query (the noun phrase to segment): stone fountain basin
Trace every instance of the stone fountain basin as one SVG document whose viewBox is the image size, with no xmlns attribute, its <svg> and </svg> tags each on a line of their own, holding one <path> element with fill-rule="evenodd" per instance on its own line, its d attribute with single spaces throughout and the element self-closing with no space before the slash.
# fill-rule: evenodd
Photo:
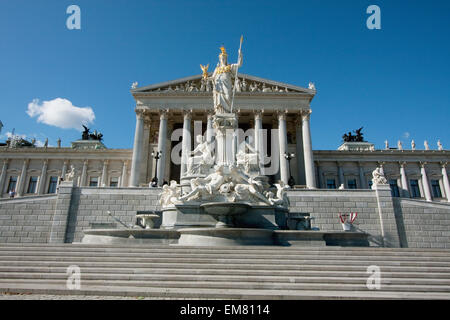
<svg viewBox="0 0 450 320">
<path fill-rule="evenodd" d="M 205 203 L 200 205 L 200 206 L 204 211 L 205 213 L 210 215 L 221 216 L 238 215 L 247 213 L 251 206 L 247 204 L 243 203 Z"/>
</svg>

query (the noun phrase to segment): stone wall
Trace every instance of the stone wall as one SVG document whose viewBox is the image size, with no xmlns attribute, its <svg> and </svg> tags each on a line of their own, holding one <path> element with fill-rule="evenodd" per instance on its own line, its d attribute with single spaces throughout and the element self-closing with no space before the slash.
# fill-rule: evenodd
<svg viewBox="0 0 450 320">
<path fill-rule="evenodd" d="M 52 226 L 52 220 L 57 200 L 57 195 L 52 196 L 39 196 L 26 198 L 6 199 L 0 200 L 0 243 L 44 243 L 48 242 Z"/>
<path fill-rule="evenodd" d="M 354 231 L 358 231 L 365 232 L 370 234 L 369 239 L 371 246 L 378 246 L 399 247 L 399 243 L 395 218 L 389 187 L 388 186 L 379 191 L 380 207 L 377 203 L 377 190 L 293 190 L 288 192 L 290 203 L 290 213 L 298 212 L 307 213 L 313 218 L 312 225 L 319 228 L 323 231 L 342 231 L 342 226 L 338 218 L 339 213 L 346 213 L 357 212 L 358 216 L 354 223 Z"/>
<path fill-rule="evenodd" d="M 135 224 L 136 220 L 136 215 L 138 211 L 150 211 L 159 209 L 158 195 L 161 191 L 160 189 L 140 188 L 108 188 L 85 187 L 81 188 L 74 188 L 70 205 L 65 242 L 80 242 L 83 235 L 82 230 L 90 228 L 98 228 L 115 226 L 119 228 Z"/>
<path fill-rule="evenodd" d="M 450 204 L 429 202 L 417 200 L 398 198 L 394 198 L 394 205 L 399 231 L 401 246 L 411 248 L 450 248 Z"/>
</svg>

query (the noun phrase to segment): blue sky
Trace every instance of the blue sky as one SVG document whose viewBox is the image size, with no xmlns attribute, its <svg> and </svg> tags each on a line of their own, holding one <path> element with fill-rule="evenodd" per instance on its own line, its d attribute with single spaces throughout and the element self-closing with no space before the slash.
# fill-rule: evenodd
<svg viewBox="0 0 450 320">
<path fill-rule="evenodd" d="M 106 145 L 111 148 L 132 148 L 135 127 L 134 101 L 129 91 L 132 82 L 138 81 L 140 86 L 166 81 L 201 73 L 199 63 L 215 65 L 219 46 L 225 44 L 233 62 L 236 58 L 240 35 L 244 34 L 244 64 L 240 72 L 306 87 L 311 80 L 316 84 L 318 92 L 311 105 L 313 111 L 311 122 L 313 149 L 318 150 L 337 149 L 344 133 L 363 126 L 366 139 L 382 149 L 386 138 L 392 147 L 401 139 L 407 149 L 414 138 L 418 148 L 423 150 L 423 141 L 428 140 L 432 149 L 436 149 L 436 142 L 439 138 L 446 149 L 450 149 L 449 109 L 450 103 L 450 1 L 399 1 L 348 1 L 315 0 L 301 1 L 216 1 L 70 0 L 10 1 L 0 0 L 0 119 L 5 126 L 0 140 L 4 140 L 5 133 L 15 128 L 16 132 L 44 141 L 47 136 L 52 146 L 60 136 L 65 147 L 82 135 L 75 129 L 65 129 L 38 121 L 37 113 L 32 117 L 26 111 L 35 98 L 35 106 L 42 107 L 42 102 L 59 98 L 80 108 L 90 107 L 95 115 L 92 128 L 103 132 Z M 81 7 L 81 30 L 67 30 L 66 25 L 66 9 L 71 3 Z M 366 26 L 366 7 L 376 3 L 381 9 L 381 30 L 369 30 Z M 59 123 L 60 119 L 49 119 L 46 123 Z"/>
</svg>

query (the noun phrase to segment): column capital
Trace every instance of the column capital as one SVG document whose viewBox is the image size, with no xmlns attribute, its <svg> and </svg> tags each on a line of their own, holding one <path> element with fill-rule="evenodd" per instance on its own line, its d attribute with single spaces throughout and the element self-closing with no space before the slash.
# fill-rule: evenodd
<svg viewBox="0 0 450 320">
<path fill-rule="evenodd" d="M 106 158 L 103 162 L 104 165 L 108 165 L 109 164 L 109 160 L 107 159 Z"/>
<path fill-rule="evenodd" d="M 312 112 L 312 110 L 310 109 L 306 109 L 301 111 L 301 115 L 302 121 L 308 121 L 310 120 L 310 116 Z"/>
<path fill-rule="evenodd" d="M 214 111 L 212 110 L 207 110 L 206 112 L 207 118 L 208 120 L 212 120 L 214 115 Z"/>
<path fill-rule="evenodd" d="M 29 163 L 29 159 L 24 159 L 23 164 L 24 165 L 28 165 Z"/>
<path fill-rule="evenodd" d="M 357 161 L 358 167 L 362 168 L 366 162 L 361 161 Z"/>
<path fill-rule="evenodd" d="M 428 163 L 425 161 L 419 161 L 419 164 L 421 168 L 425 168 L 425 165 Z"/>
<path fill-rule="evenodd" d="M 254 110 L 254 119 L 257 120 L 261 120 L 263 116 L 264 110 Z"/>
<path fill-rule="evenodd" d="M 128 166 L 129 162 L 129 160 L 123 160 L 123 166 Z"/>
<path fill-rule="evenodd" d="M 49 160 L 48 159 L 44 159 L 43 161 L 43 165 L 48 165 Z"/>
<path fill-rule="evenodd" d="M 86 166 L 88 165 L 89 160 L 88 159 L 84 159 L 83 161 L 83 165 Z"/>
<path fill-rule="evenodd" d="M 344 163 L 344 161 L 336 161 L 338 167 L 342 167 Z"/>
<path fill-rule="evenodd" d="M 144 115 L 146 110 L 141 108 L 136 108 L 135 111 L 137 118 L 137 119 L 142 120 L 144 119 Z"/>
<path fill-rule="evenodd" d="M 407 161 L 399 161 L 399 165 L 401 168 L 405 168 L 407 163 L 405 162 Z"/>
<path fill-rule="evenodd" d="M 161 109 L 159 112 L 160 120 L 166 120 L 168 119 L 169 111 L 168 109 Z"/>
<path fill-rule="evenodd" d="M 3 165 L 8 165 L 9 161 L 9 159 L 3 159 Z"/>
<path fill-rule="evenodd" d="M 384 161 L 377 161 L 378 166 L 381 168 L 387 163 Z"/>
<path fill-rule="evenodd" d="M 285 110 L 280 110 L 276 112 L 278 121 L 285 121 L 286 119 L 287 111 Z"/>
<path fill-rule="evenodd" d="M 183 113 L 183 118 L 184 120 L 188 120 L 192 119 L 192 115 L 193 111 L 192 109 L 185 109 L 187 110 L 183 110 L 182 115 Z"/>
</svg>

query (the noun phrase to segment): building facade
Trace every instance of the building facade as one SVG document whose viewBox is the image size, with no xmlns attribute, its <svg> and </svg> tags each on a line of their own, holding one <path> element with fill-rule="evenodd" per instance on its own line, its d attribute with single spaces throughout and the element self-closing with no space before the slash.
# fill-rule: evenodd
<svg viewBox="0 0 450 320">
<path fill-rule="evenodd" d="M 234 105 L 239 117 L 239 130 L 237 142 L 241 147 L 248 140 L 260 156 L 260 168 L 272 181 L 295 182 L 294 188 L 319 189 L 370 189 L 373 169 L 381 168 L 389 182 L 393 196 L 443 202 L 450 202 L 449 170 L 450 157 L 448 150 L 415 150 L 397 149 L 375 150 L 370 143 L 345 143 L 337 150 L 312 150 L 310 126 L 311 116 L 311 103 L 316 93 L 314 86 L 303 88 L 239 73 Z M 183 154 L 190 155 L 197 143 L 195 137 L 200 134 L 208 141 L 214 142 L 214 131 L 212 127 L 212 90 L 210 84 L 204 83 L 200 75 L 130 90 L 136 101 L 136 124 L 133 149 L 113 149 L 99 148 L 74 142 L 72 148 L 30 147 L 18 147 L 0 146 L 1 171 L 0 176 L 0 187 L 2 198 L 8 197 L 9 191 L 14 190 L 17 196 L 30 196 L 56 193 L 60 177 L 64 176 L 71 166 L 75 167 L 77 185 L 81 187 L 148 187 L 152 179 L 157 178 L 159 186 L 171 180 L 179 181 L 186 169 Z"/>
</svg>

